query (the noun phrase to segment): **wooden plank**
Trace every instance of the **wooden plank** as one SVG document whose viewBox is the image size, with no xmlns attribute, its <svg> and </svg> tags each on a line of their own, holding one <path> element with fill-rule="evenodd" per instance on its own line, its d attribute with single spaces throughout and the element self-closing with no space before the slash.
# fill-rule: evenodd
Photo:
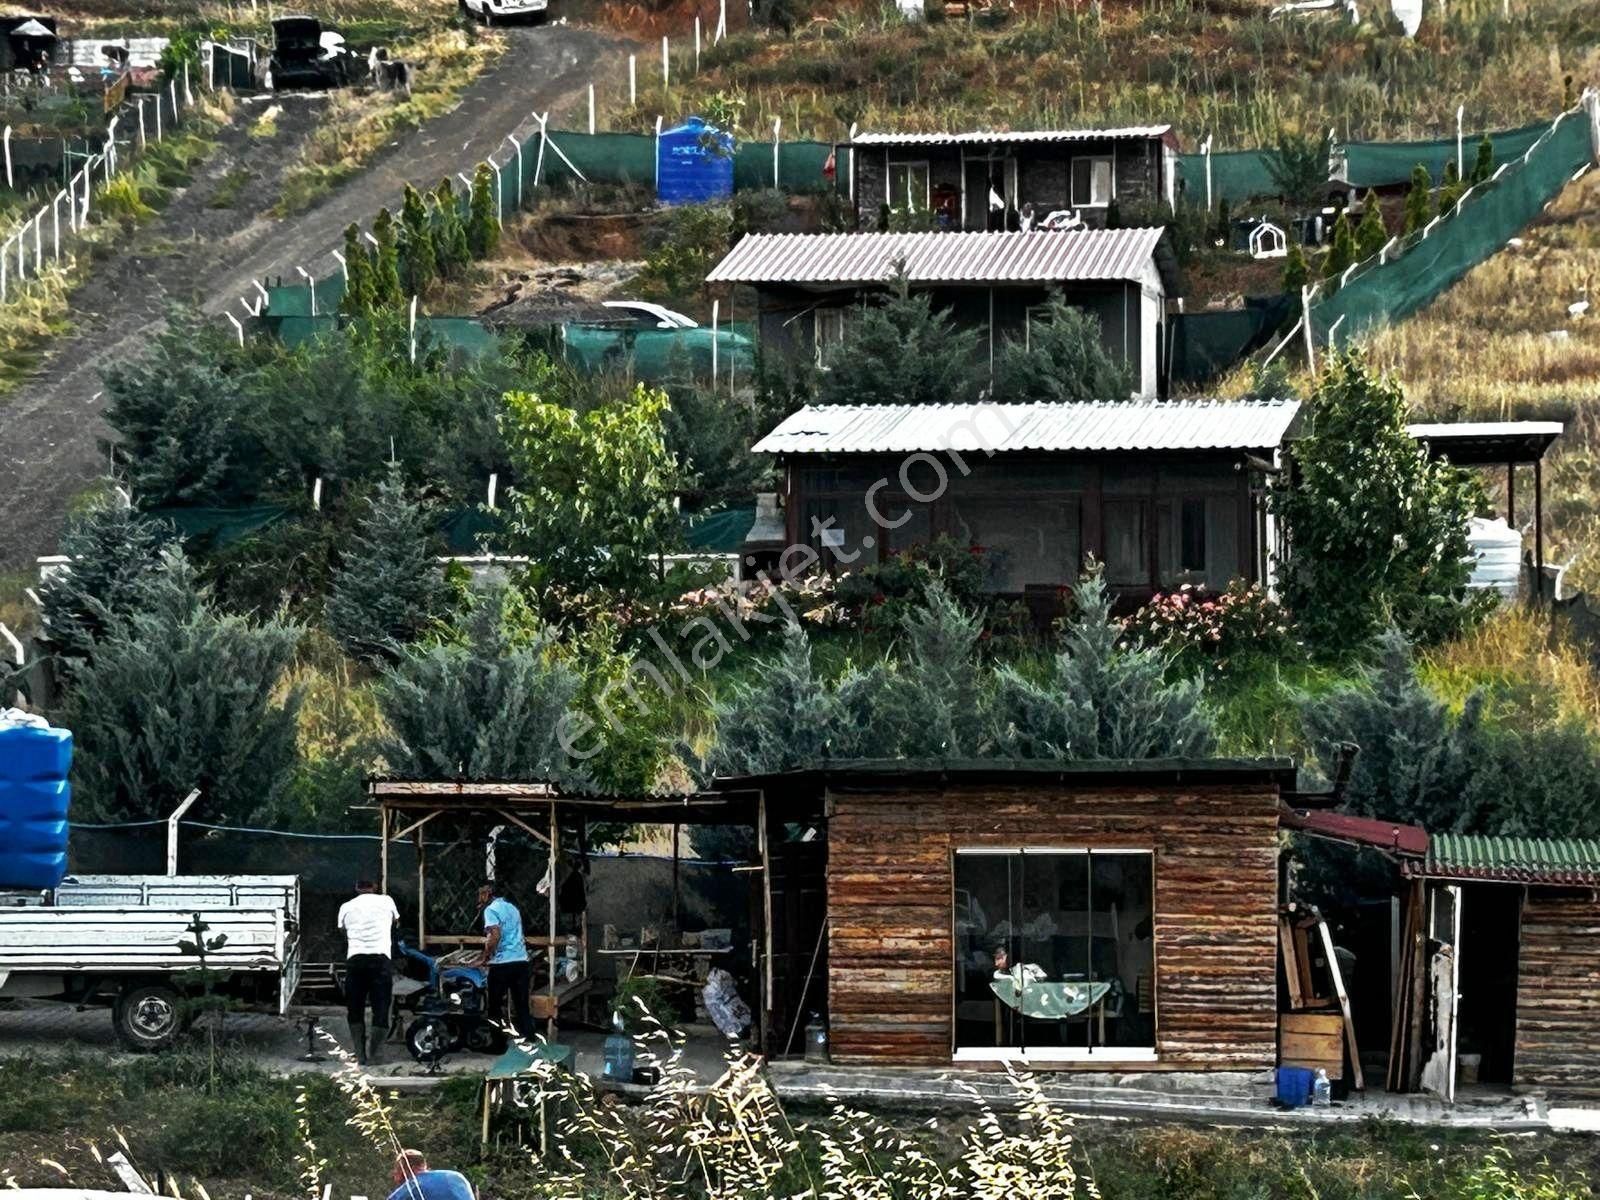
<svg viewBox="0 0 1600 1200">
<path fill-rule="evenodd" d="M 1343 1019 L 1351 1066 L 1353 1085 L 1358 1091 L 1364 1091 L 1364 1078 L 1349 1000 L 1338 964 L 1330 932 L 1325 921 L 1319 917 L 1316 923 L 1327 958 L 1328 972 L 1338 998 Z"/>
<path fill-rule="evenodd" d="M 1280 949 L 1291 1009 L 1300 1009 L 1305 1007 L 1305 994 L 1301 988 L 1300 973 L 1295 951 L 1293 935 L 1287 918 L 1280 916 L 1278 921 Z"/>
</svg>

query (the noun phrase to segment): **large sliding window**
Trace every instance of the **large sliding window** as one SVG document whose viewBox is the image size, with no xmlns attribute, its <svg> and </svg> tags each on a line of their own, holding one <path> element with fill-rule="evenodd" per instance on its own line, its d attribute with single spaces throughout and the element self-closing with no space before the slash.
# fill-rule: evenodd
<svg viewBox="0 0 1600 1200">
<path fill-rule="evenodd" d="M 1022 1055 L 1042 1061 L 1103 1057 L 1108 1061 L 1153 1058 L 1155 1043 L 1153 907 L 1153 854 L 1142 850 L 1018 848 L 958 850 L 954 861 L 955 1057 L 977 1059 Z"/>
</svg>

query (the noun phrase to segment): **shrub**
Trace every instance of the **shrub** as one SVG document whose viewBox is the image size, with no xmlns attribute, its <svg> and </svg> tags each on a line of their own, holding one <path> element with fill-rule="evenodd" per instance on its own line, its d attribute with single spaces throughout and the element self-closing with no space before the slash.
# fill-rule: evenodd
<svg viewBox="0 0 1600 1200">
<path fill-rule="evenodd" d="M 1101 321 L 1091 312 L 1067 304 L 1059 293 L 1052 293 L 1039 320 L 1030 320 L 1028 342 L 1016 337 L 1006 343 L 996 364 L 994 390 L 997 399 L 1007 402 L 1059 402 L 1126 399 L 1136 386 L 1132 366 L 1112 354 L 1105 346 Z"/>
<path fill-rule="evenodd" d="M 378 244 L 373 252 L 373 306 L 399 306 L 407 300 L 402 285 L 399 260 L 398 237 L 394 220 L 388 209 L 383 207 L 374 222 L 373 236 Z"/>
<path fill-rule="evenodd" d="M 1431 203 L 1432 181 L 1427 168 L 1419 163 L 1413 169 L 1409 188 L 1405 200 L 1403 234 L 1409 235 L 1423 229 L 1431 219 Z"/>
<path fill-rule="evenodd" d="M 1176 591 L 1155 596 L 1129 618 L 1125 626 L 1128 634 L 1141 642 L 1199 655 L 1217 672 L 1225 671 L 1236 659 L 1249 656 L 1278 657 L 1293 646 L 1293 633 L 1288 612 L 1259 585 L 1235 581 L 1218 596 L 1203 588 L 1185 584 Z"/>
<path fill-rule="evenodd" d="M 697 295 L 703 287 L 705 278 L 717 261 L 727 253 L 734 230 L 733 212 L 727 205 L 680 205 L 671 210 L 635 282 L 642 296 L 664 302 L 680 302 Z"/>
<path fill-rule="evenodd" d="M 402 236 L 399 249 L 399 266 L 404 295 L 415 296 L 425 293 L 438 273 L 438 259 L 433 237 L 433 221 L 420 193 L 411 184 L 406 183 L 401 213 Z"/>
<path fill-rule="evenodd" d="M 844 339 L 818 383 L 818 400 L 823 403 L 880 404 L 927 404 L 964 402 L 975 398 L 983 374 L 976 363 L 977 331 L 956 327 L 949 313 L 934 309 L 928 293 L 912 293 L 903 270 L 898 271 L 889 294 L 867 304 L 847 322 Z"/>
<path fill-rule="evenodd" d="M 469 214 L 466 227 L 467 243 L 473 258 L 482 260 L 492 254 L 497 247 L 500 233 L 500 223 L 491 171 L 486 163 L 479 163 L 473 177 L 469 202 Z"/>
<path fill-rule="evenodd" d="M 1320 202 L 1328 190 L 1328 170 L 1331 145 L 1329 135 L 1307 136 L 1280 129 L 1275 144 L 1266 161 L 1266 167 L 1279 196 L 1289 204 L 1302 205 Z"/>
</svg>

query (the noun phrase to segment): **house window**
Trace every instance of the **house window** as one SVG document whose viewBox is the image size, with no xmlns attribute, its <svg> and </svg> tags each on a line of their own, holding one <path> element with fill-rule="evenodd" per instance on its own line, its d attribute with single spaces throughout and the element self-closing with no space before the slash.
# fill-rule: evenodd
<svg viewBox="0 0 1600 1200">
<path fill-rule="evenodd" d="M 1114 198 L 1114 181 L 1113 160 L 1111 156 L 1075 157 L 1071 164 L 1072 207 L 1106 207 Z"/>
<path fill-rule="evenodd" d="M 1222 591 L 1233 581 L 1244 576 L 1246 568 L 1241 556 L 1238 525 L 1239 514 L 1237 498 L 1231 495 L 1175 497 L 1170 503 L 1164 500 L 1159 506 L 1158 521 L 1160 532 L 1160 586 L 1170 588 L 1186 583 L 1201 585 L 1213 591 Z"/>
<path fill-rule="evenodd" d="M 1153 1059 L 1155 1043 L 1154 855 L 1145 849 L 963 848 L 954 855 L 955 1057 L 979 1059 L 1024 1055 L 1041 1061 L 1102 1057 L 1106 1059 Z"/>
<path fill-rule="evenodd" d="M 844 342 L 848 310 L 844 308 L 818 308 L 813 311 L 816 360 L 818 366 L 825 368 L 830 366 Z"/>
<path fill-rule="evenodd" d="M 1103 517 L 1106 581 L 1113 586 L 1149 586 L 1150 568 L 1146 527 L 1146 503 L 1138 500 L 1108 499 L 1103 504 Z"/>
<path fill-rule="evenodd" d="M 930 175 L 928 162 L 889 163 L 887 170 L 887 201 L 891 209 L 918 212 L 927 211 L 930 205 Z"/>
<path fill-rule="evenodd" d="M 1204 573 L 1206 569 L 1206 501 L 1202 499 L 1185 499 L 1180 504 L 1179 555 L 1179 569 L 1184 573 L 1197 572 Z"/>
<path fill-rule="evenodd" d="M 1076 497 L 1046 498 L 1024 498 L 1013 493 L 1002 495 L 969 495 L 956 488 L 953 510 L 953 534 L 963 544 L 982 547 L 986 574 L 984 587 L 998 593 L 1021 594 L 1031 587 L 1069 585 L 1077 580 L 1081 562 L 1080 504 Z"/>
</svg>

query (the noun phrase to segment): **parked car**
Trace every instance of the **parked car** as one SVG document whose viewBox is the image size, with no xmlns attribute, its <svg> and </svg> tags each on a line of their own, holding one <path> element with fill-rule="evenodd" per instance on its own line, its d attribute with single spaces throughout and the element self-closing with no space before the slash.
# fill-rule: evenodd
<svg viewBox="0 0 1600 1200">
<path fill-rule="evenodd" d="M 458 0 L 463 12 L 475 16 L 486 25 L 491 25 L 497 19 L 524 17 L 536 22 L 543 22 L 548 12 L 549 0 Z"/>
<path fill-rule="evenodd" d="M 606 321 L 568 323 L 563 332 L 567 360 L 590 370 L 619 369 L 628 364 L 642 378 L 659 379 L 669 375 L 676 364 L 685 359 L 695 375 L 709 375 L 714 361 L 720 375 L 731 367 L 737 372 L 749 372 L 754 364 L 754 342 L 748 334 L 723 326 L 714 332 L 685 315 L 657 304 L 634 300 L 616 300 L 603 303 L 610 317 Z"/>
</svg>

